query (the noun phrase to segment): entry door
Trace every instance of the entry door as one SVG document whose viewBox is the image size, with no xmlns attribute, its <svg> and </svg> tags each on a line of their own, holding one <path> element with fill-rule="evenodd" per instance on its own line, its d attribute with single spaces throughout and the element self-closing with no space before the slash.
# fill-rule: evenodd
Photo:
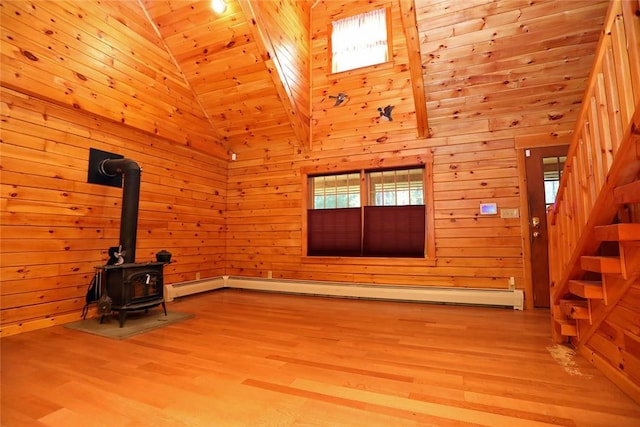
<svg viewBox="0 0 640 427">
<path fill-rule="evenodd" d="M 525 150 L 525 163 L 526 167 L 530 234 L 533 299 L 535 307 L 550 307 L 550 296 L 547 229 L 546 212 L 547 208 L 554 203 L 566 157 L 568 146 L 552 146 Z"/>
</svg>

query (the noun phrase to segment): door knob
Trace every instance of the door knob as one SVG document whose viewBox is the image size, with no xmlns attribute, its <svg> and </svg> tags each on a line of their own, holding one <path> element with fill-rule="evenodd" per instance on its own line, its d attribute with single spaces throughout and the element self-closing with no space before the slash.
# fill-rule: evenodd
<svg viewBox="0 0 640 427">
<path fill-rule="evenodd" d="M 538 231 L 534 231 L 533 233 L 533 237 L 536 238 L 540 236 L 542 234 Z"/>
<path fill-rule="evenodd" d="M 532 224 L 534 228 L 539 228 L 540 224 L 540 218 L 538 217 L 533 217 L 532 220 Z"/>
</svg>

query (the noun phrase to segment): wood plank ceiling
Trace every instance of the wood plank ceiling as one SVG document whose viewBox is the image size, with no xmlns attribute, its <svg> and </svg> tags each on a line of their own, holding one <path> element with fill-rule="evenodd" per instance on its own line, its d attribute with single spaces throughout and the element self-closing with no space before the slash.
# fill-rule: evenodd
<svg viewBox="0 0 640 427">
<path fill-rule="evenodd" d="M 220 16 L 213 12 L 209 0 L 141 0 L 126 2 L 106 0 L 97 7 L 84 2 L 5 2 L 3 18 L 15 34 L 7 34 L 2 73 L 3 85 L 117 121 L 225 157 L 231 152 L 267 150 L 275 145 L 299 152 L 311 147 L 314 134 L 326 134 L 333 126 L 321 120 L 329 87 L 316 91 L 310 76 L 318 61 L 326 61 L 327 37 L 311 34 L 310 28 L 329 28 L 313 20 L 360 11 L 370 3 L 364 0 L 281 0 L 275 1 L 225 0 L 228 10 Z M 395 127 L 416 131 L 416 136 L 449 136 L 477 132 L 510 131 L 509 137 L 547 132 L 551 123 L 560 139 L 569 136 L 578 111 L 608 2 L 604 0 L 468 0 L 388 0 L 400 17 L 404 33 L 393 40 L 404 40 L 405 46 L 395 46 L 397 70 L 411 69 L 409 85 L 413 90 L 392 100 L 393 93 L 384 93 L 385 102 L 396 101 L 404 106 Z M 358 123 L 349 121 L 350 130 L 366 128 L 373 118 L 360 115 Z M 367 77 L 394 78 L 375 68 Z M 350 105 L 366 108 L 368 99 L 353 99 Z M 336 85 L 340 78 L 328 75 L 325 84 Z M 21 22 L 29 15 L 33 26 Z M 54 35 L 65 43 L 52 43 Z"/>
<path fill-rule="evenodd" d="M 432 134 L 436 136 L 455 134 L 458 126 L 509 129 L 524 125 L 535 135 L 536 125 L 557 121 L 566 123 L 576 116 L 606 9 L 607 1 L 577 0 L 571 2 L 516 0 L 457 2 L 438 0 L 415 0 L 415 12 L 418 32 L 407 32 L 405 37 L 409 49 L 419 33 L 420 60 L 413 65 L 423 69 L 411 75 L 414 81 L 422 75 L 424 82 L 411 82 L 418 91 L 425 91 Z M 214 133 L 230 151 L 237 152 L 256 139 L 263 142 L 289 140 L 292 146 L 304 148 L 309 143 L 311 110 L 309 70 L 308 24 L 318 3 L 281 0 L 267 12 L 260 10 L 261 2 L 226 0 L 229 9 L 222 15 L 213 14 L 209 1 L 158 0 L 140 0 L 141 4 L 190 87 Z M 422 122 L 427 119 L 418 114 L 426 98 L 415 95 L 418 106 L 415 114 Z M 571 133 L 570 127 L 563 125 L 555 136 L 563 137 Z M 403 14 L 410 16 L 410 1 L 401 0 Z M 297 45 L 287 51 L 277 49 L 285 42 Z M 569 75 L 566 69 L 581 70 L 579 75 Z M 350 7 L 346 0 L 340 10 Z M 451 122 L 451 116 L 463 120 Z"/>
<path fill-rule="evenodd" d="M 430 124 L 434 136 L 460 135 L 470 130 L 497 132 L 503 131 L 532 145 L 538 145 L 542 139 L 549 139 L 549 129 L 555 129 L 552 136 L 557 142 L 568 143 L 581 105 L 583 95 L 609 1 L 582 0 L 562 1 L 501 0 L 497 1 L 476 0 L 463 2 L 428 0 L 415 0 L 421 41 L 421 50 Z"/>
<path fill-rule="evenodd" d="M 260 10 L 260 2 L 226 0 L 227 10 L 219 15 L 212 11 L 210 1 L 195 1 L 173 0 L 166 1 L 144 0 L 143 6 L 189 85 L 216 134 L 230 150 L 239 151 L 242 145 L 255 138 L 260 138 L 264 141 L 292 139 L 293 145 L 304 145 L 308 138 L 309 105 L 308 100 L 308 71 L 305 82 L 296 82 L 288 69 L 299 67 L 308 69 L 307 54 L 303 54 L 298 64 L 280 54 L 271 41 L 277 31 L 281 42 L 284 37 L 278 28 L 269 27 L 269 21 L 264 17 L 268 12 Z M 293 11 L 293 15 L 279 16 L 290 34 L 295 34 L 296 50 L 308 50 L 308 3 L 295 1 L 281 2 L 276 10 Z"/>
</svg>

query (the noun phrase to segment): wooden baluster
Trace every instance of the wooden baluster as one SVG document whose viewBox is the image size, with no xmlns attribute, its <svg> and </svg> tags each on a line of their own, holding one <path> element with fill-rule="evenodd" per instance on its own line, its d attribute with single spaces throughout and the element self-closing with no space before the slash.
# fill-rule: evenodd
<svg viewBox="0 0 640 427">
<path fill-rule="evenodd" d="M 613 156 L 615 157 L 624 132 L 620 110 L 620 99 L 616 89 L 616 75 L 614 65 L 613 51 L 611 47 L 611 37 L 607 37 L 607 44 L 609 45 L 605 52 L 605 56 L 603 62 L 603 70 L 605 90 L 607 99 L 610 128 L 612 143 Z"/>
</svg>

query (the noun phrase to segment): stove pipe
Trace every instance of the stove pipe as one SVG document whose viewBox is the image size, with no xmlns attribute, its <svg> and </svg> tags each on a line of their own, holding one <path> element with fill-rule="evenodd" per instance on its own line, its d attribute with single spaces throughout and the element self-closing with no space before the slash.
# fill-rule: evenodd
<svg viewBox="0 0 640 427">
<path fill-rule="evenodd" d="M 99 167 L 100 174 L 107 176 L 114 176 L 121 173 L 124 177 L 124 181 L 121 212 L 120 237 L 120 244 L 125 252 L 124 255 L 124 263 L 134 263 L 135 259 L 137 224 L 139 204 L 140 179 L 141 171 L 140 167 L 134 160 L 126 159 L 107 159 L 100 162 Z"/>
</svg>

